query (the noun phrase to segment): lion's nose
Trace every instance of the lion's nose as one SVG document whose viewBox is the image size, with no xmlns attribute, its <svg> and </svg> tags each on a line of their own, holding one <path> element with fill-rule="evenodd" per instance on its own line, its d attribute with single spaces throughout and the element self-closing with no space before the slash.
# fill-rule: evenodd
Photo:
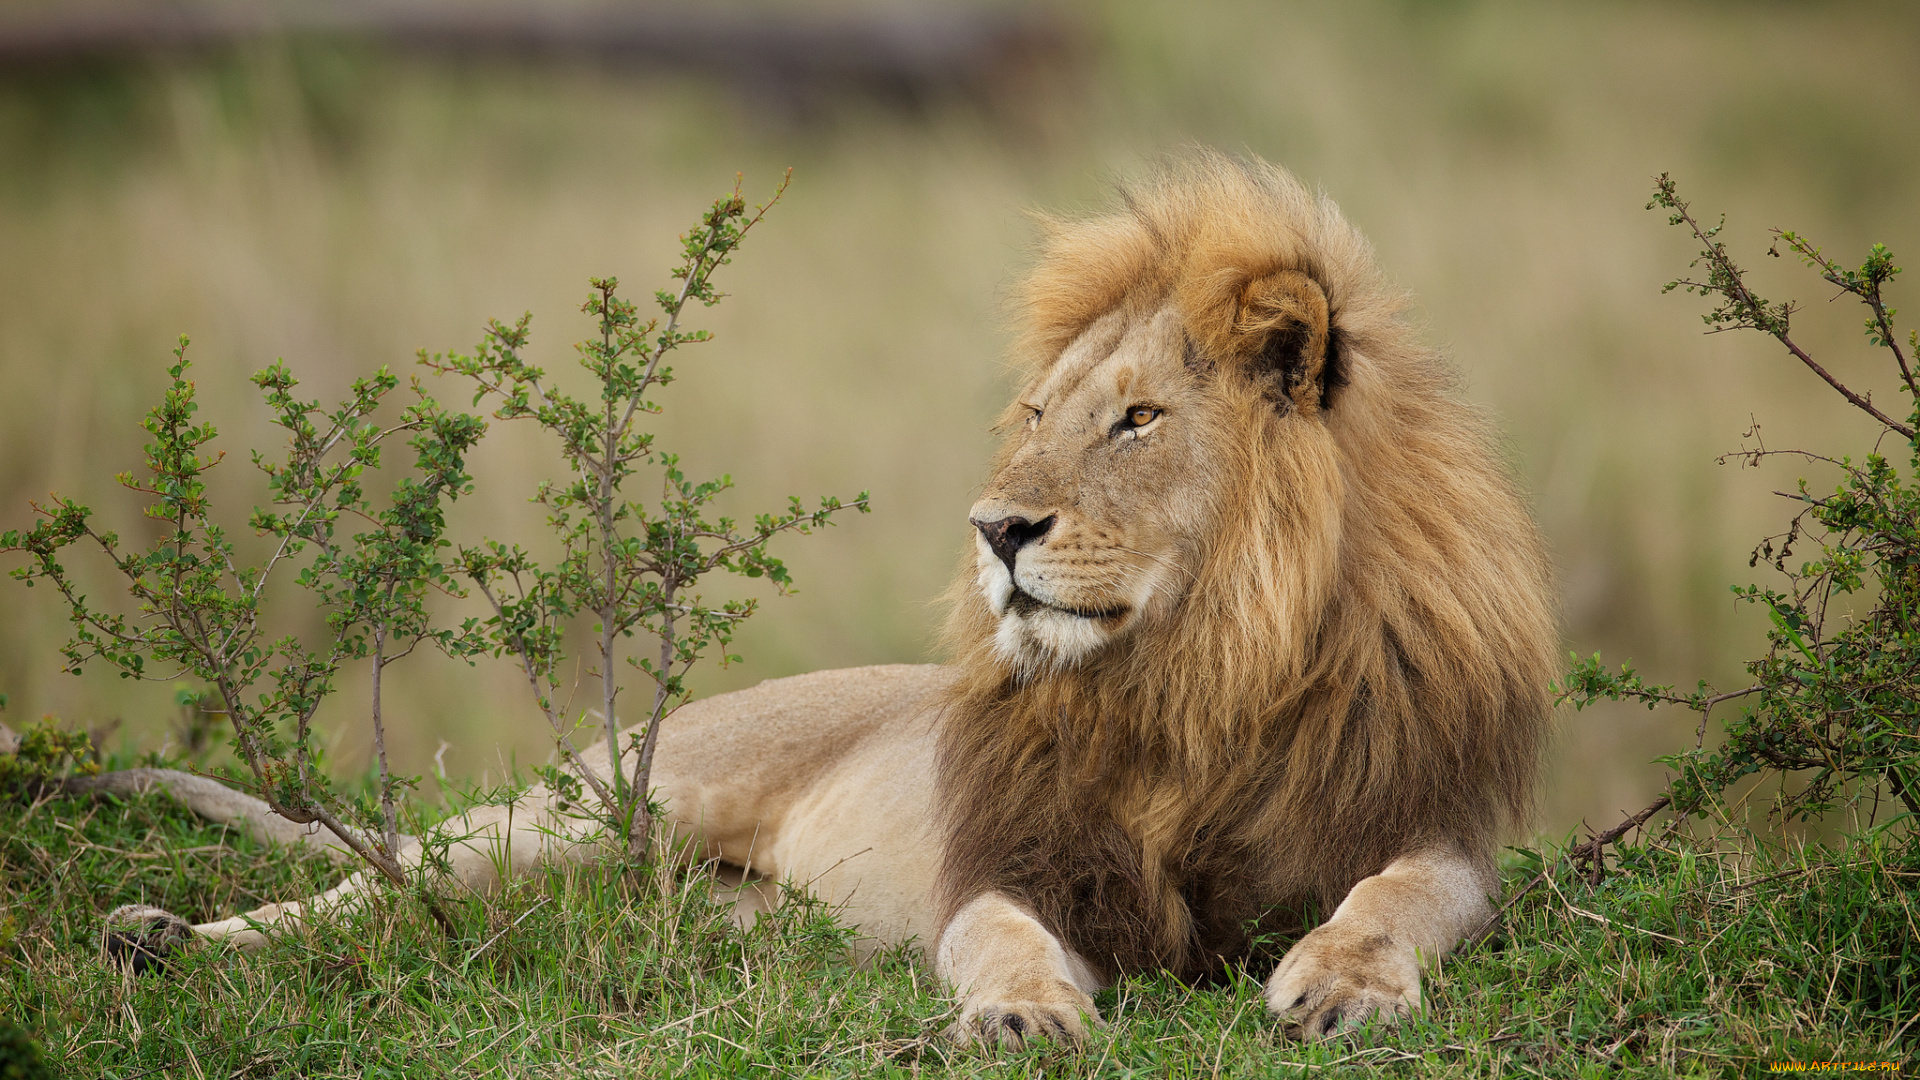
<svg viewBox="0 0 1920 1080">
<path fill-rule="evenodd" d="M 1011 516 L 992 521 L 970 520 L 980 532 L 996 556 L 1013 572 L 1017 553 L 1023 547 L 1042 538 L 1054 524 L 1057 515 L 1050 515 L 1036 522 L 1017 516 Z"/>
</svg>

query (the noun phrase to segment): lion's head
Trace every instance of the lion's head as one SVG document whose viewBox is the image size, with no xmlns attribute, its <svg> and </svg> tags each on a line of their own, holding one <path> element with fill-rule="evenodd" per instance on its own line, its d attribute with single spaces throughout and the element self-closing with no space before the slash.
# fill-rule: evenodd
<svg viewBox="0 0 1920 1080">
<path fill-rule="evenodd" d="M 978 593 L 995 619 L 994 654 L 1019 676 L 1078 666 L 1120 640 L 1158 636 L 1206 614 L 1184 605 L 1202 581 L 1234 580 L 1263 592 L 1245 611 L 1284 639 L 1323 598 L 1338 533 L 1339 476 L 1326 427 L 1316 419 L 1341 366 L 1329 354 L 1328 298 L 1311 278 L 1294 269 L 1233 269 L 1116 298 L 1084 326 L 1058 331 L 1067 343 L 1030 380 L 1004 424 L 1012 431 L 985 491 L 973 508 Z M 1251 555 L 1279 576 L 1247 575 Z M 1285 509 L 1285 514 L 1245 514 L 1246 510 Z"/>
<path fill-rule="evenodd" d="M 1478 852 L 1527 809 L 1544 724 L 1555 637 L 1547 569 L 1536 532 L 1477 416 L 1451 396 L 1452 374 L 1410 331 L 1366 244 L 1333 206 L 1275 167 L 1202 153 L 1127 191 L 1117 212 L 1048 224 L 1041 262 L 1026 287 L 1025 384 L 1001 422 L 1006 437 L 972 517 L 973 564 L 957 585 L 951 635 L 962 674 L 941 754 L 950 847 L 944 881 L 949 901 L 985 885 L 1020 892 L 1087 955 L 1189 967 L 1233 921 L 1264 905 L 1337 897 L 1418 837 L 1450 839 Z M 1198 880 L 1242 882 L 1213 910 L 1193 897 Z"/>
</svg>

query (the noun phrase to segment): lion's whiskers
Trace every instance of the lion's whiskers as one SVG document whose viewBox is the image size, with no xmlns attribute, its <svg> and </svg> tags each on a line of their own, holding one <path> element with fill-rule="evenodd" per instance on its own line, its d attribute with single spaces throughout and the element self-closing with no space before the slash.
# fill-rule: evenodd
<svg viewBox="0 0 1920 1080">
<path fill-rule="evenodd" d="M 1197 583 L 1199 577 L 1194 571 L 1178 562 L 1170 556 L 1160 555 L 1116 545 L 1115 550 L 1124 552 L 1159 562 L 1169 566 L 1187 575 L 1190 583 Z"/>
</svg>

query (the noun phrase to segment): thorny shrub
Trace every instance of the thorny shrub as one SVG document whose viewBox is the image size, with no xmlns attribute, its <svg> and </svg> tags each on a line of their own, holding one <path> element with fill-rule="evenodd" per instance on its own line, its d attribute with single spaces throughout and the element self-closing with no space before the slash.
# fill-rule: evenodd
<svg viewBox="0 0 1920 1080">
<path fill-rule="evenodd" d="M 710 647 L 727 645 L 754 602 L 703 605 L 696 582 L 715 569 L 768 580 L 785 592 L 791 577 L 767 545 L 780 532 L 809 532 L 845 509 L 868 510 L 868 495 L 755 517 L 751 526 L 707 516 L 732 479 L 692 482 L 639 424 L 660 410 L 653 393 L 673 380 L 666 354 L 710 337 L 680 325 L 689 303 L 718 303 L 712 277 L 785 190 L 785 180 L 766 205 L 749 210 L 736 185 L 683 238 L 676 287 L 654 294 L 662 315 L 643 320 L 612 279 L 593 279 L 584 311 L 597 321 L 597 337 L 577 346 L 596 392 L 574 398 L 523 358 L 530 318 L 491 323 L 474 354 L 419 354 L 425 369 L 468 379 L 499 420 L 529 420 L 556 437 L 569 478 L 543 484 L 535 495 L 559 541 L 557 563 L 491 540 L 458 544 L 446 534 L 445 505 L 475 489 L 464 462 L 487 429 L 486 419 L 441 406 L 415 378 L 412 402 L 394 413 L 387 400 L 401 382 L 387 367 L 353 383 L 348 398 L 330 410 L 296 395 L 298 380 L 279 360 L 252 377 L 287 440 L 284 457 L 251 456 L 264 476 L 271 505 L 254 509 L 245 524 L 264 543 L 253 561 L 213 512 L 205 476 L 225 455 L 208 449 L 217 429 L 201 419 L 184 335 L 174 352 L 164 399 L 146 417 L 145 473 L 122 473 L 119 482 L 151 500 L 144 513 L 160 525 L 152 544 L 138 548 L 96 525 L 93 509 L 57 495 L 34 506 L 39 523 L 0 535 L 0 550 L 27 557 L 11 574 L 29 586 L 46 582 L 62 596 L 75 630 L 63 650 L 70 672 L 101 661 L 128 679 L 191 680 L 205 689 L 183 691 L 182 706 L 225 715 L 249 787 L 284 818 L 325 827 L 397 885 L 412 886 L 398 855 L 397 803 L 418 780 L 389 771 L 381 702 L 384 669 L 424 644 L 458 658 L 508 655 L 526 675 L 534 701 L 573 772 L 549 771 L 548 779 L 577 794 L 583 780 L 629 859 L 645 859 L 651 828 L 648 777 L 659 727 L 687 696 L 684 674 Z M 352 665 L 365 664 L 378 780 L 369 799 L 347 795 L 328 777 L 313 719 Z M 559 702 L 568 622 L 580 614 L 596 619 L 593 656 L 612 775 L 598 778 L 582 766 L 571 739 L 586 717 L 565 715 Z M 263 617 L 270 578 L 292 575 L 325 619 L 320 641 L 268 637 Z M 61 560 L 74 545 L 96 549 L 122 577 L 132 610 L 96 605 Z M 623 663 L 653 685 L 638 731 L 621 740 L 618 710 Z M 435 595 L 465 596 L 469 586 L 487 600 L 493 614 L 448 625 Z M 375 498 L 384 449 L 399 438 L 413 451 L 412 469 Z M 651 509 L 624 492 L 644 468 L 658 476 L 663 494 Z M 658 641 L 656 656 L 623 653 L 622 642 L 640 633 Z M 423 893 L 430 911 L 447 925 L 430 893 Z"/>
<path fill-rule="evenodd" d="M 1692 692 L 1646 683 L 1629 664 L 1613 672 L 1595 656 L 1575 659 L 1562 695 L 1580 709 L 1601 698 L 1683 706 L 1699 715 L 1694 747 L 1661 759 L 1674 769 L 1666 795 L 1596 840 L 1610 842 L 1665 808 L 1683 816 L 1715 813 L 1729 787 L 1756 774 L 1792 775 L 1797 782 L 1782 785 L 1773 810 L 1785 820 L 1805 820 L 1856 805 L 1884 789 L 1914 816 L 1920 811 L 1920 607 L 1920 382 L 1914 366 L 1920 334 L 1898 335 L 1883 291 L 1901 271 L 1890 251 L 1876 243 L 1859 269 L 1843 267 L 1798 233 L 1776 230 L 1769 256 L 1793 255 L 1864 310 L 1867 341 L 1897 370 L 1904 417 L 1894 417 L 1843 382 L 1791 337 L 1793 303 L 1769 301 L 1755 294 L 1719 236 L 1725 221 L 1705 228 L 1663 174 L 1648 209 L 1661 208 L 1702 246 L 1692 265 L 1706 272 L 1668 284 L 1712 299 L 1705 321 L 1712 332 L 1750 330 L 1765 334 L 1882 429 L 1872 448 L 1859 457 L 1754 446 L 1723 458 L 1752 464 L 1783 455 L 1832 469 L 1840 479 L 1830 491 L 1802 479 L 1787 496 L 1795 510 L 1782 533 L 1761 540 L 1748 565 L 1772 567 L 1779 584 L 1734 586 L 1735 597 L 1764 609 L 1770 621 L 1765 653 L 1746 665 L 1751 684 L 1720 692 L 1702 680 Z M 1719 707 L 1722 738 L 1710 742 L 1707 726 Z M 1599 844 L 1577 856 L 1591 858 L 1597 876 Z"/>
</svg>

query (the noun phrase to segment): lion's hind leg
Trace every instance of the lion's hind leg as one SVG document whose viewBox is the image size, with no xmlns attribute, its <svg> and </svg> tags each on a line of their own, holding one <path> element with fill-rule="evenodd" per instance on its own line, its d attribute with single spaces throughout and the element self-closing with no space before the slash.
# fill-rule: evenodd
<svg viewBox="0 0 1920 1080">
<path fill-rule="evenodd" d="M 541 786 L 509 804 L 478 806 L 436 828 L 434 869 L 447 871 L 443 883 L 456 890 L 488 896 L 507 880 L 544 865 L 573 860 L 597 841 L 602 827 L 596 820 L 570 811 L 562 799 Z M 359 911 L 385 878 L 377 870 L 362 868 L 328 891 L 302 900 L 268 904 L 236 916 L 195 925 L 161 909 L 144 905 L 126 905 L 109 913 L 103 930 L 102 953 L 138 972 L 162 965 L 168 956 L 198 941 L 216 941 L 246 950 L 265 946 L 273 933 L 286 931 L 319 914 L 334 917 Z M 210 819 L 236 825 L 259 838 L 285 842 L 287 827 L 303 838 L 311 834 L 273 815 L 257 800 L 190 774 L 177 774 L 195 785 L 164 785 L 176 798 Z M 429 848 L 415 837 L 402 837 L 396 859 L 408 873 L 420 872 Z M 132 791 L 135 780 L 108 780 L 88 786 L 93 790 Z M 137 777 L 140 784 L 160 783 L 173 777 Z M 331 836 L 317 846 L 339 848 Z"/>
</svg>

